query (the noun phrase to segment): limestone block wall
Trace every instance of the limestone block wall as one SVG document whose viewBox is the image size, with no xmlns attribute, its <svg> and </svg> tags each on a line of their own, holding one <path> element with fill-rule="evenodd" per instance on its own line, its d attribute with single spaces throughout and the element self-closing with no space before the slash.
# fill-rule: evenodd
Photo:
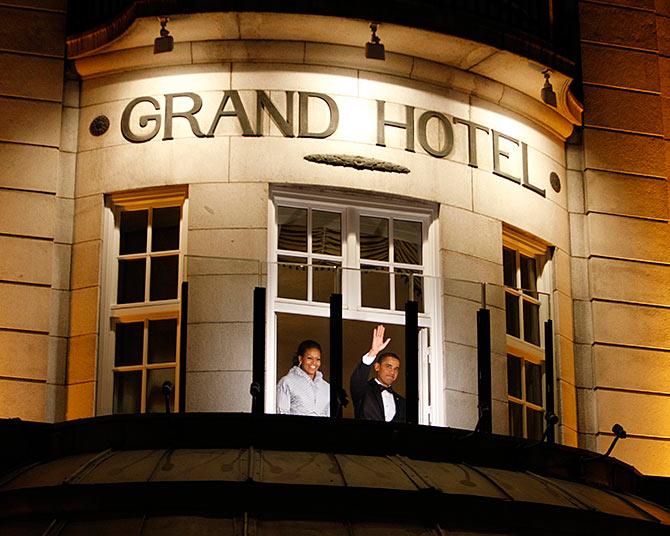
<svg viewBox="0 0 670 536">
<path fill-rule="evenodd" d="M 648 0 L 633 2 L 580 2 L 582 60 L 585 104 L 583 138 L 570 149 L 569 167 L 575 184 L 583 177 L 583 198 L 575 197 L 571 206 L 572 258 L 577 371 L 580 415 L 580 445 L 603 452 L 612 441 L 612 424 L 621 423 L 630 437 L 617 445 L 614 455 L 634 465 L 643 472 L 670 475 L 670 215 L 668 193 L 670 102 L 670 8 L 667 2 Z"/>
<path fill-rule="evenodd" d="M 40 421 L 61 420 L 64 416 L 65 357 L 67 344 L 74 175 L 74 154 L 77 147 L 67 135 L 76 116 L 64 80 L 65 0 L 14 0 L 0 4 L 0 18 L 3 22 L 0 34 L 0 109 L 2 113 L 0 124 L 0 269 L 0 418 L 12 417 Z"/>
<path fill-rule="evenodd" d="M 87 175 L 83 181 L 77 180 L 74 192 L 74 210 L 71 216 L 73 224 L 71 271 L 70 324 L 68 344 L 66 384 L 67 392 L 65 417 L 67 420 L 92 416 L 94 411 L 97 351 L 99 342 L 98 323 L 100 292 L 100 270 L 102 254 L 102 224 L 104 195 L 83 193 L 82 183 L 91 180 Z"/>
<path fill-rule="evenodd" d="M 250 411 L 251 360 L 253 335 L 253 287 L 265 286 L 268 200 L 268 185 L 258 182 L 229 182 L 225 170 L 216 182 L 192 185 L 189 189 L 189 218 L 187 267 L 189 287 L 188 339 L 186 381 L 186 411 Z"/>
<path fill-rule="evenodd" d="M 492 337 L 492 367 L 497 373 L 492 376 L 492 419 L 495 433 L 507 433 L 507 394 L 506 374 L 500 374 L 506 367 L 506 354 L 504 300 L 499 288 L 502 283 L 502 226 L 500 221 L 473 213 L 472 211 L 442 204 L 440 212 L 441 260 L 445 280 L 444 287 L 443 310 L 448 312 L 444 316 L 445 394 L 446 416 L 450 426 L 472 430 L 478 421 L 477 348 L 476 317 L 478 309 L 482 307 L 482 281 L 496 286 L 487 288 L 487 306 L 491 311 Z"/>
</svg>

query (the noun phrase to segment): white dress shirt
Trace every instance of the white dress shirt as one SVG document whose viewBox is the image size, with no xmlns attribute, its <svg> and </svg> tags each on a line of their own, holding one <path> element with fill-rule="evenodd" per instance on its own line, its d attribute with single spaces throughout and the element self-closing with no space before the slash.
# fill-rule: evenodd
<svg viewBox="0 0 670 536">
<path fill-rule="evenodd" d="M 396 407 L 394 398 L 391 392 L 384 390 L 381 393 L 381 395 L 383 404 L 384 416 L 386 422 L 390 422 L 396 414 Z M 362 359 L 363 363 L 369 366 L 376 360 L 376 356 L 370 356 L 369 354 L 365 354 Z M 381 387 L 387 387 L 376 378 L 375 380 Z"/>
</svg>

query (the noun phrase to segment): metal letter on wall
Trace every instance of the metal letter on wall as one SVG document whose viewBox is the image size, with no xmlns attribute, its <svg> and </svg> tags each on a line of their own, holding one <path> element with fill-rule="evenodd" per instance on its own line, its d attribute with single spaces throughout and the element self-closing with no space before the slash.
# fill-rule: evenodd
<svg viewBox="0 0 670 536">
<path fill-rule="evenodd" d="M 234 90 L 225 91 L 215 116 L 207 133 L 207 137 L 213 137 L 219 121 L 221 117 L 237 117 L 243 132 L 243 136 L 256 136 L 254 132 L 243 105 L 238 92 Z M 233 111 L 224 111 L 229 99 L 232 103 L 233 107 Z"/>
<path fill-rule="evenodd" d="M 406 144 L 405 151 L 414 152 L 414 107 L 410 106 L 405 106 L 405 122 L 387 121 L 385 118 L 385 101 L 377 100 L 377 145 L 380 146 L 385 147 L 385 127 L 388 126 L 406 129 Z"/>
<path fill-rule="evenodd" d="M 453 130 L 450 122 L 446 115 L 435 111 L 429 111 L 424 113 L 419 117 L 418 124 L 418 136 L 419 142 L 423 149 L 431 155 L 438 158 L 446 157 L 451 151 L 453 147 Z M 427 124 L 429 120 L 435 118 L 442 127 L 444 135 L 444 139 L 442 143 L 442 147 L 438 149 L 433 148 L 428 142 L 427 135 Z"/>
<path fill-rule="evenodd" d="M 503 171 L 500 166 L 500 158 L 501 156 L 509 158 L 509 153 L 500 149 L 499 144 L 499 139 L 502 138 L 507 140 L 519 146 L 519 141 L 511 137 L 494 130 L 492 130 L 493 152 L 493 173 L 499 176 L 503 177 L 519 184 L 521 183 L 521 179 Z"/>
<path fill-rule="evenodd" d="M 202 107 L 202 98 L 196 93 L 188 92 L 184 93 L 166 94 L 165 123 L 163 140 L 172 140 L 172 122 L 173 118 L 179 117 L 187 119 L 194 135 L 198 137 L 205 137 L 205 134 L 201 131 L 198 123 L 194 115 L 200 111 Z M 189 111 L 181 112 L 173 112 L 173 100 L 178 97 L 182 97 L 189 98 L 193 101 L 193 105 Z"/>
<path fill-rule="evenodd" d="M 546 197 L 546 190 L 540 188 L 530 183 L 529 179 L 528 158 L 528 148 L 527 143 L 521 142 L 522 154 L 522 185 L 527 188 L 544 197 Z"/>
<path fill-rule="evenodd" d="M 140 143 L 149 141 L 155 137 L 159 131 L 161 126 L 161 114 L 154 114 L 142 115 L 139 119 L 139 127 L 146 128 L 150 121 L 155 121 L 154 128 L 150 131 L 142 135 L 134 134 L 130 128 L 130 117 L 135 107 L 139 104 L 145 102 L 151 103 L 156 111 L 160 110 L 160 106 L 157 100 L 152 97 L 146 96 L 136 98 L 130 101 L 123 111 L 121 119 L 121 131 L 124 138 L 130 142 L 135 143 Z"/>
<path fill-rule="evenodd" d="M 299 132 L 298 137 L 305 138 L 317 138 L 322 139 L 331 136 L 336 130 L 339 124 L 339 111 L 336 103 L 330 96 L 321 93 L 307 92 L 299 92 Z M 323 132 L 309 132 L 309 98 L 316 98 L 325 102 L 329 109 L 330 119 L 328 127 Z"/>
<path fill-rule="evenodd" d="M 469 155 L 468 165 L 477 169 L 478 165 L 477 154 L 476 133 L 478 129 L 481 130 L 487 134 L 490 132 L 489 128 L 479 124 L 459 118 L 454 117 L 453 120 L 454 124 L 462 124 L 467 126 L 468 140 L 468 157 Z"/>
<path fill-rule="evenodd" d="M 263 110 L 267 110 L 269 116 L 280 131 L 284 137 L 294 137 L 294 114 L 293 91 L 286 91 L 286 118 L 284 118 L 264 90 L 257 90 L 256 123 L 256 132 L 259 137 L 263 135 L 262 121 L 263 117 Z"/>
</svg>

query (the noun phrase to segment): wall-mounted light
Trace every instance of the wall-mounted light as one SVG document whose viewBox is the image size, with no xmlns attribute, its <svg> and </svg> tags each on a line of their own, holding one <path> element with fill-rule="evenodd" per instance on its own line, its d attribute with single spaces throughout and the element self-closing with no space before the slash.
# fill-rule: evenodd
<svg viewBox="0 0 670 536">
<path fill-rule="evenodd" d="M 174 45 L 174 39 L 170 34 L 166 27 L 169 17 L 161 17 L 159 19 L 161 27 L 160 32 L 160 36 L 155 39 L 154 44 L 154 48 L 153 52 L 156 54 L 173 51 Z"/>
<path fill-rule="evenodd" d="M 615 423 L 612 428 L 612 432 L 614 433 L 614 438 L 608 449 L 604 455 L 603 453 L 603 457 L 606 457 L 610 455 L 616 444 L 619 439 L 626 439 L 627 433 L 623 427 L 619 423 Z"/>
<path fill-rule="evenodd" d="M 541 98 L 544 103 L 551 106 L 556 107 L 557 105 L 557 98 L 549 79 L 550 77 L 550 71 L 551 70 L 547 69 L 543 71 L 545 82 L 543 87 L 541 91 Z"/>
<path fill-rule="evenodd" d="M 385 45 L 381 44 L 379 36 L 376 34 L 378 25 L 375 23 L 370 23 L 371 34 L 371 38 L 370 42 L 367 42 L 365 46 L 365 57 L 369 59 L 385 60 L 385 51 L 384 46 Z"/>
</svg>

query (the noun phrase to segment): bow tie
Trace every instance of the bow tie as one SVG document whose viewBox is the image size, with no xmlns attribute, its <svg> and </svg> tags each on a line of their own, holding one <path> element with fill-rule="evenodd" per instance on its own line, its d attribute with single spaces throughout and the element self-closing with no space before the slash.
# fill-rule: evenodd
<svg viewBox="0 0 670 536">
<path fill-rule="evenodd" d="M 377 384 L 379 388 L 380 392 L 386 391 L 392 394 L 393 394 L 393 390 L 391 386 L 389 386 L 387 387 L 380 384 Z"/>
</svg>

